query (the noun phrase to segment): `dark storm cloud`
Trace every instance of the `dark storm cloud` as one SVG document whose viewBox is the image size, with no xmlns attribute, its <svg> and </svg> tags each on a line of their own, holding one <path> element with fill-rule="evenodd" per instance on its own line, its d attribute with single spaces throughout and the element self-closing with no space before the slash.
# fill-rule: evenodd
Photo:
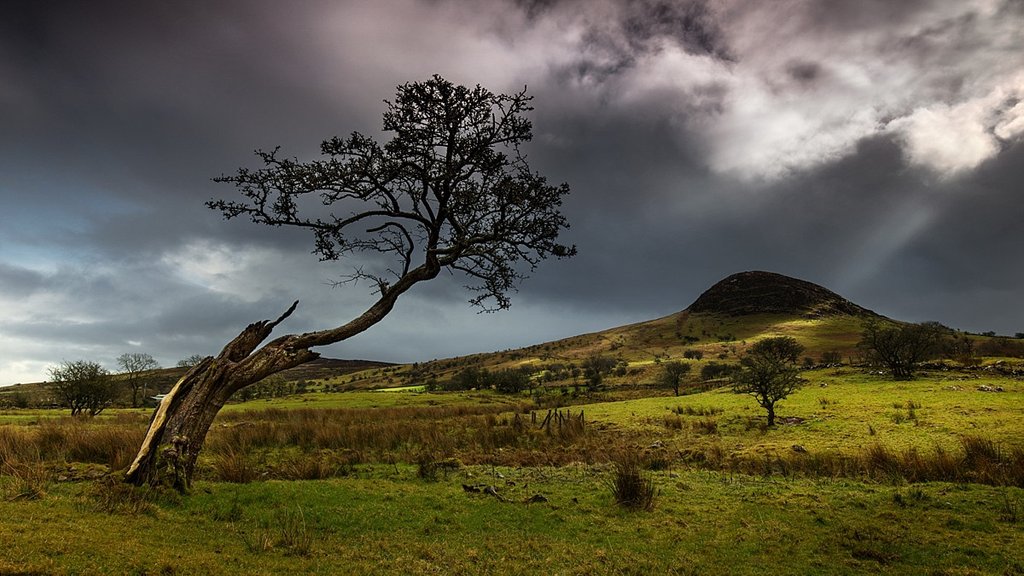
<svg viewBox="0 0 1024 576">
<path fill-rule="evenodd" d="M 383 103 L 398 84 L 438 74 L 505 93 L 529 86 L 536 139 L 527 148 L 532 168 L 574 189 L 563 208 L 573 224 L 565 238 L 581 247 L 574 260 L 544 262 L 502 315 L 475 315 L 459 276 L 445 276 L 402 299 L 395 314 L 359 338 L 323 351 L 333 356 L 413 360 L 520 346 L 681 310 L 713 282 L 740 269 L 769 269 L 821 283 L 872 309 L 901 318 L 938 320 L 958 327 L 1013 332 L 1024 330 L 1018 299 L 1022 271 L 1006 260 L 1024 249 L 1020 235 L 1024 82 L 1020 2 L 684 1 L 636 0 L 289 2 L 231 0 L 224 2 L 6 2 L 0 5 L 0 269 L 0 384 L 44 374 L 47 364 L 80 356 L 109 362 L 127 349 L 151 352 L 166 365 L 194 353 L 212 353 L 250 321 L 276 316 L 296 298 L 303 303 L 284 328 L 293 332 L 326 327 L 360 312 L 370 301 L 366 285 L 329 288 L 349 263 L 317 263 L 308 234 L 221 220 L 203 201 L 234 194 L 209 178 L 253 162 L 252 149 L 282 145 L 283 154 L 309 159 L 324 138 L 356 130 L 378 137 Z"/>
<path fill-rule="evenodd" d="M 792 79 L 801 84 L 811 84 L 821 76 L 823 72 L 822 66 L 814 62 L 803 60 L 792 60 L 786 64 L 786 72 Z"/>
</svg>

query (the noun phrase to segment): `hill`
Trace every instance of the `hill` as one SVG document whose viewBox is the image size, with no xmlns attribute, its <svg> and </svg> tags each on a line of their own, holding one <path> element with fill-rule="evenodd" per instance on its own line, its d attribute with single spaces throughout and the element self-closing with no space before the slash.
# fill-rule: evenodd
<svg viewBox="0 0 1024 576">
<path fill-rule="evenodd" d="M 792 336 L 805 345 L 805 355 L 817 363 L 826 352 L 838 352 L 844 359 L 854 354 L 866 319 L 883 317 L 817 284 L 771 272 L 751 271 L 732 275 L 714 284 L 683 310 L 660 318 L 512 350 L 431 361 L 413 366 L 399 366 L 365 372 L 341 381 L 352 383 L 357 377 L 360 387 L 389 386 L 447 380 L 468 367 L 497 370 L 525 367 L 548 385 L 563 386 L 579 383 L 582 376 L 582 366 L 590 357 L 609 358 L 616 366 L 604 381 L 609 384 L 654 383 L 663 361 L 682 359 L 693 362 L 693 378 L 709 363 L 732 363 L 758 339 L 778 335 Z"/>
<path fill-rule="evenodd" d="M 781 314 L 800 315 L 810 318 L 817 318 L 840 315 L 863 316 L 878 316 L 873 312 L 857 305 L 829 290 L 816 284 L 775 273 L 759 271 L 750 271 L 731 275 L 712 286 L 687 308 L 689 312 L 738 316 L 760 314 Z"/>
</svg>

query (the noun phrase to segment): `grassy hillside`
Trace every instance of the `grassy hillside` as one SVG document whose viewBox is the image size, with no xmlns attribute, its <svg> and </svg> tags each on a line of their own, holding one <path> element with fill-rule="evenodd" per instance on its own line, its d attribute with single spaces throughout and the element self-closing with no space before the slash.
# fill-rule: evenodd
<svg viewBox="0 0 1024 576">
<path fill-rule="evenodd" d="M 527 367 L 541 374 L 552 367 L 569 369 L 581 366 L 589 356 L 604 356 L 618 362 L 623 369 L 608 375 L 605 383 L 612 385 L 653 384 L 660 372 L 659 362 L 682 359 L 687 352 L 700 352 L 701 360 L 692 360 L 691 380 L 697 381 L 700 369 L 709 362 L 734 363 L 746 349 L 759 339 L 777 335 L 792 335 L 806 347 L 805 355 L 817 363 L 825 352 L 836 351 L 846 360 L 854 353 L 862 331 L 863 318 L 844 315 L 808 318 L 786 314 L 762 314 L 746 316 L 732 316 L 682 311 L 662 318 L 517 349 L 370 370 L 323 380 L 323 383 L 364 387 L 378 387 L 423 384 L 432 379 L 443 382 L 469 366 L 494 370 Z M 579 374 L 575 379 L 567 372 L 564 377 L 545 380 L 548 386 L 556 388 L 582 382 Z"/>
</svg>

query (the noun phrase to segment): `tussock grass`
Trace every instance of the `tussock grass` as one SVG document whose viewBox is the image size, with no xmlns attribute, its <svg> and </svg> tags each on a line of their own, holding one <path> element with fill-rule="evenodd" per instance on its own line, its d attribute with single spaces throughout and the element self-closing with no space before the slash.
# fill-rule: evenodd
<svg viewBox="0 0 1024 576">
<path fill-rule="evenodd" d="M 51 475 L 42 462 L 38 461 L 6 461 L 0 468 L 0 474 L 10 476 L 12 480 L 8 485 L 4 486 L 2 493 L 6 500 L 39 500 L 45 496 L 51 482 Z"/>
<path fill-rule="evenodd" d="M 781 482 L 747 476 L 678 469 L 653 475 L 660 490 L 654 509 L 640 514 L 619 510 L 607 488 L 612 466 L 527 469 L 499 468 L 515 485 L 496 485 L 507 500 L 466 494 L 458 483 L 486 478 L 491 466 L 470 467 L 461 472 L 476 479 L 423 483 L 411 467 L 377 466 L 346 479 L 308 482 L 197 483 L 197 490 L 177 503 L 154 502 L 156 514 L 96 514 L 83 496 L 90 486 L 80 483 L 54 485 L 44 501 L 0 502 L 0 573 L 81 574 L 306 574 L 329 573 L 376 574 L 860 574 L 999 574 L 1019 572 L 1024 563 L 1024 534 L 1012 519 L 1024 490 L 944 484 L 898 487 L 848 481 L 828 482 L 798 478 Z M 544 494 L 548 502 L 527 505 L 521 503 L 534 494 Z M 281 535 L 288 516 L 293 537 Z"/>
<path fill-rule="evenodd" d="M 86 491 L 86 495 L 91 499 L 96 510 L 100 512 L 130 516 L 136 516 L 141 514 L 155 515 L 160 504 L 180 504 L 180 495 L 172 491 L 147 486 L 137 487 L 123 483 L 117 478 L 109 475 L 92 483 Z"/>
<path fill-rule="evenodd" d="M 315 530 L 308 524 L 302 508 L 298 507 L 294 512 L 290 509 L 281 510 L 276 513 L 272 526 L 267 523 L 261 525 L 251 532 L 240 531 L 239 536 L 246 550 L 251 554 L 262 554 L 276 549 L 281 551 L 288 556 L 306 557 L 312 554 L 314 544 L 318 538 Z"/>
<path fill-rule="evenodd" d="M 654 509 L 658 491 L 652 476 L 645 472 L 645 464 L 642 457 L 634 452 L 624 451 L 616 455 L 613 459 L 613 474 L 609 482 L 609 488 L 616 503 L 626 509 L 649 511 Z"/>
<path fill-rule="evenodd" d="M 723 413 L 723 409 L 719 407 L 712 407 L 688 406 L 677 406 L 671 410 L 672 412 L 678 415 L 695 416 L 713 416 Z"/>
<path fill-rule="evenodd" d="M 228 449 L 218 453 L 212 463 L 218 480 L 235 483 L 248 483 L 254 481 L 259 475 L 258 467 L 252 456 L 245 452 Z"/>
</svg>

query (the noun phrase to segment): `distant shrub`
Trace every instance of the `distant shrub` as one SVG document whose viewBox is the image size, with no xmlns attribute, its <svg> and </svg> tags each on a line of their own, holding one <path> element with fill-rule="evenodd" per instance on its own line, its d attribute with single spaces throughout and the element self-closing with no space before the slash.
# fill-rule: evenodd
<svg viewBox="0 0 1024 576">
<path fill-rule="evenodd" d="M 487 371 L 475 366 L 469 366 L 457 372 L 449 382 L 445 383 L 444 388 L 447 390 L 468 390 L 481 388 L 484 384 L 484 379 L 487 375 Z"/>
<path fill-rule="evenodd" d="M 839 351 L 834 350 L 830 350 L 823 353 L 821 358 L 821 362 L 826 365 L 837 365 L 842 363 L 842 357 Z"/>
<path fill-rule="evenodd" d="M 737 367 L 732 365 L 719 363 L 712 361 L 703 366 L 700 373 L 701 379 L 706 381 L 716 379 L 730 377 L 737 369 Z"/>
<path fill-rule="evenodd" d="M 417 470 L 417 474 L 419 478 L 429 481 L 434 481 L 437 479 L 438 465 L 436 458 L 430 453 L 426 451 L 422 451 L 417 456 L 416 460 Z"/>
<path fill-rule="evenodd" d="M 690 349 L 683 352 L 683 357 L 687 359 L 697 360 L 701 360 L 703 357 L 703 352 L 699 350 L 694 350 Z"/>
<path fill-rule="evenodd" d="M 693 416 L 710 416 L 723 413 L 723 409 L 718 407 L 705 407 L 683 406 L 678 406 L 672 410 L 675 414 Z"/>
<path fill-rule="evenodd" d="M 590 356 L 583 361 L 583 374 L 588 384 L 591 388 L 596 389 L 600 387 L 603 381 L 603 377 L 614 369 L 617 363 L 616 359 L 609 357 L 595 354 Z"/>
<path fill-rule="evenodd" d="M 497 371 L 487 374 L 483 382 L 486 387 L 492 387 L 499 392 L 511 394 L 519 393 L 527 389 L 530 385 L 530 371 L 520 368 L 514 368 Z"/>
</svg>

